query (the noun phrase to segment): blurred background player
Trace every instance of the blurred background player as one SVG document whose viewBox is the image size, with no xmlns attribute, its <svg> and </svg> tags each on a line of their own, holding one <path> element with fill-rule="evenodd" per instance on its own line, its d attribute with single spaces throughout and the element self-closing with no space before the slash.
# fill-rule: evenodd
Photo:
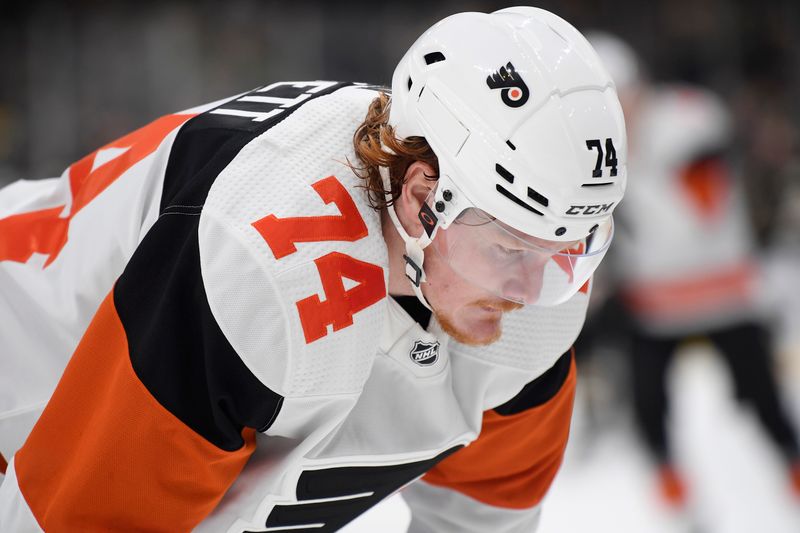
<svg viewBox="0 0 800 533">
<path fill-rule="evenodd" d="M 658 464 L 658 478 L 663 498 L 678 507 L 687 501 L 687 486 L 670 446 L 667 418 L 669 407 L 667 375 L 678 350 L 690 341 L 705 341 L 725 360 L 733 380 L 737 399 L 753 406 L 765 431 L 784 457 L 791 487 L 800 498 L 800 452 L 797 435 L 783 406 L 773 372 L 771 330 L 765 326 L 760 283 L 759 263 L 741 181 L 731 157 L 732 121 L 723 101 L 713 93 L 696 86 L 680 84 L 650 85 L 633 50 L 619 38 L 607 33 L 593 33 L 590 38 L 618 86 L 629 135 L 629 167 L 633 180 L 620 213 L 618 245 L 603 275 L 616 279 L 618 290 L 593 317 L 604 322 L 588 328 L 596 336 L 609 335 L 608 327 L 625 336 L 631 364 L 632 396 L 635 418 L 646 444 Z"/>
</svg>

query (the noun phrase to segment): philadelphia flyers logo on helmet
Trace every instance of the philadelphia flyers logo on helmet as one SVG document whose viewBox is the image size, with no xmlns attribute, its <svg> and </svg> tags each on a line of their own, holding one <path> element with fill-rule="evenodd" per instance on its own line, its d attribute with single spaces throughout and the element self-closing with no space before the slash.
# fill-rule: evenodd
<svg viewBox="0 0 800 533">
<path fill-rule="evenodd" d="M 496 72 L 486 78 L 486 83 L 490 89 L 501 89 L 501 99 L 507 106 L 515 108 L 520 107 L 526 103 L 529 97 L 530 92 L 527 86 L 510 61 L 504 66 L 500 67 Z"/>
</svg>

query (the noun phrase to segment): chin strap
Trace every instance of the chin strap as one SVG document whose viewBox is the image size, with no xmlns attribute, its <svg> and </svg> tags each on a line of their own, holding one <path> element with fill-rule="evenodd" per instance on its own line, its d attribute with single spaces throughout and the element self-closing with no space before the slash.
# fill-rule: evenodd
<svg viewBox="0 0 800 533">
<path fill-rule="evenodd" d="M 424 255 L 424 248 L 431 244 L 431 239 L 424 230 L 418 239 L 410 236 L 400 222 L 393 205 L 387 205 L 387 212 L 392 222 L 405 244 L 405 253 L 403 257 L 405 261 L 405 275 L 411 282 L 413 291 L 421 303 L 430 310 L 432 309 L 423 294 L 421 288 L 421 283 L 427 280 L 423 269 Z M 391 200 L 391 183 L 388 168 L 381 166 L 379 170 L 385 191 L 387 200 Z"/>
</svg>

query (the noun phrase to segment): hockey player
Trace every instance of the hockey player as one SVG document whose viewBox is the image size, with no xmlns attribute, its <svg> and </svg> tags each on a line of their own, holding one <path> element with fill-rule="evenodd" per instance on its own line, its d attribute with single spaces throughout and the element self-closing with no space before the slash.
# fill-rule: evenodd
<svg viewBox="0 0 800 533">
<path fill-rule="evenodd" d="M 612 264 L 619 286 L 624 312 L 631 317 L 633 395 L 636 420 L 659 467 L 660 490 L 666 501 L 680 507 L 687 500 L 687 488 L 670 450 L 665 419 L 668 405 L 666 373 L 681 342 L 704 337 L 718 350 L 732 372 L 737 398 L 753 404 L 760 421 L 784 457 L 793 490 L 800 496 L 800 452 L 797 436 L 780 401 L 773 373 L 768 329 L 763 325 L 757 294 L 758 268 L 742 187 L 726 154 L 730 141 L 730 117 L 720 98 L 708 90 L 688 85 L 647 84 L 634 51 L 618 37 L 600 32 L 589 37 L 616 82 L 631 137 L 629 168 L 638 178 L 629 190 L 624 208 L 620 211 L 621 229 Z"/>
<path fill-rule="evenodd" d="M 544 10 L 519 7 L 488 14 L 464 13 L 444 19 L 416 41 L 394 71 L 391 96 L 359 83 L 278 82 L 227 100 L 162 118 L 72 164 L 60 179 L 12 184 L 0 193 L 0 328 L 3 350 L 0 396 L 0 450 L 10 461 L 0 492 L 0 531 L 335 531 L 386 496 L 425 475 L 403 493 L 413 512 L 412 531 L 534 531 L 540 504 L 560 464 L 568 433 L 575 377 L 570 347 L 583 322 L 591 275 L 612 241 L 612 212 L 622 197 L 626 179 L 624 122 L 614 86 L 588 42 L 571 25 Z"/>
</svg>

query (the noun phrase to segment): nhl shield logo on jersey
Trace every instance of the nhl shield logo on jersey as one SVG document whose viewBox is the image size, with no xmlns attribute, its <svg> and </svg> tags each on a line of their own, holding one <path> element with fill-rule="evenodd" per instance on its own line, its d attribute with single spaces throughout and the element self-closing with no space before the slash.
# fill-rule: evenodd
<svg viewBox="0 0 800 533">
<path fill-rule="evenodd" d="M 505 66 L 501 66 L 496 72 L 486 78 L 486 83 L 490 89 L 502 89 L 501 94 L 501 99 L 507 106 L 515 108 L 520 107 L 526 103 L 529 97 L 530 92 L 527 86 L 515 69 L 512 63 L 508 62 Z"/>
<path fill-rule="evenodd" d="M 417 340 L 415 343 L 410 353 L 410 358 L 416 363 L 422 366 L 429 366 L 434 364 L 438 360 L 439 346 L 439 341 L 429 342 L 421 341 Z"/>
</svg>

